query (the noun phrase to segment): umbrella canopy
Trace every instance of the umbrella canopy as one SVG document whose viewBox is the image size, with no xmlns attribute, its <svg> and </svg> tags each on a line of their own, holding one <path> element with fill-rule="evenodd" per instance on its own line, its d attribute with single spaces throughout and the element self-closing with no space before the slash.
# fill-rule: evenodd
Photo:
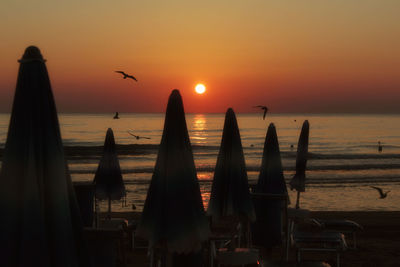
<svg viewBox="0 0 400 267">
<path fill-rule="evenodd" d="M 239 216 L 247 219 L 251 221 L 255 220 L 255 214 L 249 191 L 248 180 L 241 140 L 238 126 L 233 109 L 229 108 L 226 113 L 222 137 L 220 149 L 216 164 L 211 193 L 207 213 L 212 216 L 214 220 L 218 221 L 221 217 L 228 216 Z"/>
<path fill-rule="evenodd" d="M 187 129 L 182 99 L 178 90 L 173 90 L 169 98 L 165 119 L 164 128 L 155 168 L 147 195 L 138 230 L 139 235 L 149 240 L 150 247 L 160 247 L 165 248 L 170 252 L 191 252 L 199 250 L 202 242 L 208 239 L 209 231 L 208 221 L 205 214 L 194 162 L 191 146 Z"/>
<path fill-rule="evenodd" d="M 291 190 L 295 189 L 299 192 L 305 192 L 305 174 L 308 154 L 309 132 L 309 124 L 308 120 L 305 120 L 303 124 L 301 132 L 298 143 L 296 162 L 296 172 L 294 176 L 290 182 L 290 186 Z"/>
<path fill-rule="evenodd" d="M 116 151 L 116 147 L 113 132 L 110 127 L 107 131 L 105 139 L 103 151 L 103 155 L 100 161 L 94 178 L 94 182 L 96 185 L 96 198 L 103 200 L 107 199 L 112 200 L 120 200 L 125 194 L 125 188 L 118 158 Z"/>
<path fill-rule="evenodd" d="M 0 266 L 90 266 L 82 240 L 82 221 L 65 160 L 56 109 L 45 63 L 39 49 L 32 46 L 27 48 L 21 60 L 8 133 L 0 176 L 0 211 L 1 217 L 0 244 Z"/>
<path fill-rule="evenodd" d="M 253 223 L 251 228 L 252 232 L 252 241 L 254 245 L 265 247 L 272 247 L 281 244 L 282 240 L 282 210 L 286 208 L 284 199 L 272 197 L 272 195 L 284 195 L 288 200 L 288 194 L 282 168 L 278 139 L 275 126 L 272 122 L 268 128 L 265 141 L 261 168 L 255 192 L 258 194 L 253 195 L 253 202 L 256 212 L 257 219 L 255 223 Z"/>
<path fill-rule="evenodd" d="M 279 146 L 278 139 L 275 126 L 272 122 L 268 128 L 268 129 L 265 141 L 261 168 L 258 180 L 256 189 L 256 193 L 280 194 L 288 195 L 286 184 L 283 173 L 282 165 Z"/>
</svg>

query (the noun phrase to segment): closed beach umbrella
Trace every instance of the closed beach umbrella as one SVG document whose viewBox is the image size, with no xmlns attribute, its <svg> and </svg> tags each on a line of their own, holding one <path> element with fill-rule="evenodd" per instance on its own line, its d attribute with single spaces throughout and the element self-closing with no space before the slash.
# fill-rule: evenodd
<svg viewBox="0 0 400 267">
<path fill-rule="evenodd" d="M 97 199 L 108 200 L 109 208 L 109 213 L 111 213 L 111 200 L 119 200 L 125 196 L 125 188 L 120 167 L 118 157 L 116 151 L 116 147 L 113 132 L 110 127 L 107 131 L 103 151 L 103 155 L 99 163 L 95 176 L 94 181 L 96 190 L 95 194 Z"/>
<path fill-rule="evenodd" d="M 291 190 L 295 189 L 297 192 L 297 196 L 296 207 L 298 210 L 299 206 L 300 196 L 300 192 L 305 192 L 305 174 L 308 155 L 309 132 L 309 124 L 308 120 L 305 120 L 302 127 L 301 133 L 299 138 L 297 151 L 296 162 L 296 172 L 294 176 L 290 182 L 290 186 Z"/>
<path fill-rule="evenodd" d="M 281 158 L 278 140 L 276 129 L 273 123 L 271 123 L 268 128 L 268 129 L 265 141 L 261 168 L 256 188 L 256 193 L 279 194 L 284 195 L 288 195 L 286 184 L 283 173 Z"/>
<path fill-rule="evenodd" d="M 246 168 L 239 130 L 235 114 L 233 109 L 229 108 L 226 113 L 222 137 L 220 149 L 216 164 L 210 199 L 207 212 L 213 219 L 217 221 L 222 217 L 229 216 L 238 216 L 246 220 L 255 221 L 255 214 L 249 191 L 247 172 Z"/>
<path fill-rule="evenodd" d="M 284 195 L 288 200 L 288 194 L 283 173 L 278 139 L 275 126 L 272 122 L 268 128 L 265 141 L 261 168 L 255 192 L 263 194 Z M 253 201 L 256 212 L 257 218 L 256 222 L 252 226 L 253 244 L 265 247 L 271 247 L 282 243 L 282 207 L 283 202 L 281 198 L 271 198 L 254 197 Z"/>
<path fill-rule="evenodd" d="M 82 237 L 83 230 L 80 213 L 66 165 L 56 109 L 45 62 L 38 48 L 32 46 L 27 48 L 21 60 L 8 133 L 0 176 L 0 210 L 1 218 L 0 241 L 0 266 L 90 266 Z"/>
<path fill-rule="evenodd" d="M 201 247 L 201 243 L 209 238 L 209 228 L 208 221 L 205 215 L 202 199 L 193 157 L 192 150 L 187 129 L 182 99 L 178 90 L 173 90 L 169 98 L 165 119 L 164 128 L 157 159 L 154 171 L 148 191 L 140 223 L 138 227 L 138 234 L 148 240 L 151 248 L 161 248 L 165 249 L 169 252 L 186 253 L 198 251 Z"/>
</svg>

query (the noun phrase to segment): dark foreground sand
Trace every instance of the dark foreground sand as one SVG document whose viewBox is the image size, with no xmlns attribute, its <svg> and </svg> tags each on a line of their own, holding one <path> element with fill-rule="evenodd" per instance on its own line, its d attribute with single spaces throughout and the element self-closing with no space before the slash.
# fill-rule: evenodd
<svg viewBox="0 0 400 267">
<path fill-rule="evenodd" d="M 341 266 L 345 267 L 366 266 L 400 266 L 400 211 L 394 212 L 312 212 L 311 216 L 317 218 L 342 218 L 356 221 L 364 227 L 364 230 L 358 234 L 358 250 L 349 250 L 343 253 L 341 259 Z M 138 249 L 128 254 L 128 266 L 143 267 L 148 265 L 148 261 L 145 249 Z M 304 255 L 305 260 L 322 260 L 331 264 L 331 266 L 335 266 L 335 255 L 323 253 L 309 253 Z M 137 213 L 114 213 L 112 217 L 123 217 L 131 219 L 138 219 L 141 214 Z M 294 250 L 292 248 L 290 256 L 291 266 L 294 266 L 295 256 Z M 279 261 L 279 250 L 271 256 Z"/>
</svg>

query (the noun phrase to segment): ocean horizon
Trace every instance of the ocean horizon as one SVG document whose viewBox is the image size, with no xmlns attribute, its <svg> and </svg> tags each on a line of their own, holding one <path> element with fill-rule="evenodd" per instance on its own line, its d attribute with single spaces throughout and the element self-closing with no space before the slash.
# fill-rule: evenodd
<svg viewBox="0 0 400 267">
<path fill-rule="evenodd" d="M 264 121 L 261 113 L 238 113 L 237 116 L 250 184 L 256 183 L 260 167 L 267 126 L 272 122 L 276 125 L 285 177 L 287 183 L 294 174 L 297 143 L 303 121 L 307 119 L 310 123 L 310 139 L 309 150 L 310 156 L 307 167 L 306 192 L 301 194 L 301 207 L 313 210 L 359 210 L 363 211 L 380 210 L 399 210 L 400 196 L 400 134 L 400 114 L 268 114 Z M 127 190 L 127 207 L 122 206 L 120 202 L 114 202 L 113 211 L 130 211 L 131 204 L 135 204 L 138 210 L 142 209 L 153 170 L 164 125 L 164 113 L 120 113 L 120 120 L 113 119 L 114 113 L 59 113 L 61 132 L 67 158 L 73 181 L 92 181 L 97 168 L 107 128 L 113 129 L 118 149 L 120 164 Z M 205 206 L 207 206 L 214 169 L 219 149 L 224 121 L 224 113 L 211 113 L 205 114 L 187 113 L 186 119 L 200 185 Z M 3 150 L 8 128 L 10 114 L 3 112 L 0 116 L 0 150 Z M 376 191 L 369 186 L 377 185 L 391 191 L 386 199 L 380 200 Z M 151 139 L 136 139 L 128 132 Z M 290 192 L 293 206 L 296 192 Z M 382 143 L 383 151 L 378 152 L 378 142 Z"/>
</svg>

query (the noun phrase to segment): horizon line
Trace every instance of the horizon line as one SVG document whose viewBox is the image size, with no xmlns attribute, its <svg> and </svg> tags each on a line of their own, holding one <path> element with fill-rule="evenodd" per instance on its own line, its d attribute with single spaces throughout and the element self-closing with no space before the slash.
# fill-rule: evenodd
<svg viewBox="0 0 400 267">
<path fill-rule="evenodd" d="M 400 112 L 279 112 L 275 113 L 268 113 L 269 116 L 280 115 L 400 115 Z M 57 112 L 57 114 L 115 114 L 115 111 L 105 112 L 76 112 L 68 111 L 66 112 Z M 118 111 L 119 114 L 165 114 L 165 112 L 124 112 Z M 185 114 L 225 114 L 225 112 L 185 112 Z M 261 112 L 234 112 L 237 114 L 258 114 Z M 7 114 L 11 114 L 11 112 L 0 112 L 1 115 Z"/>
</svg>

